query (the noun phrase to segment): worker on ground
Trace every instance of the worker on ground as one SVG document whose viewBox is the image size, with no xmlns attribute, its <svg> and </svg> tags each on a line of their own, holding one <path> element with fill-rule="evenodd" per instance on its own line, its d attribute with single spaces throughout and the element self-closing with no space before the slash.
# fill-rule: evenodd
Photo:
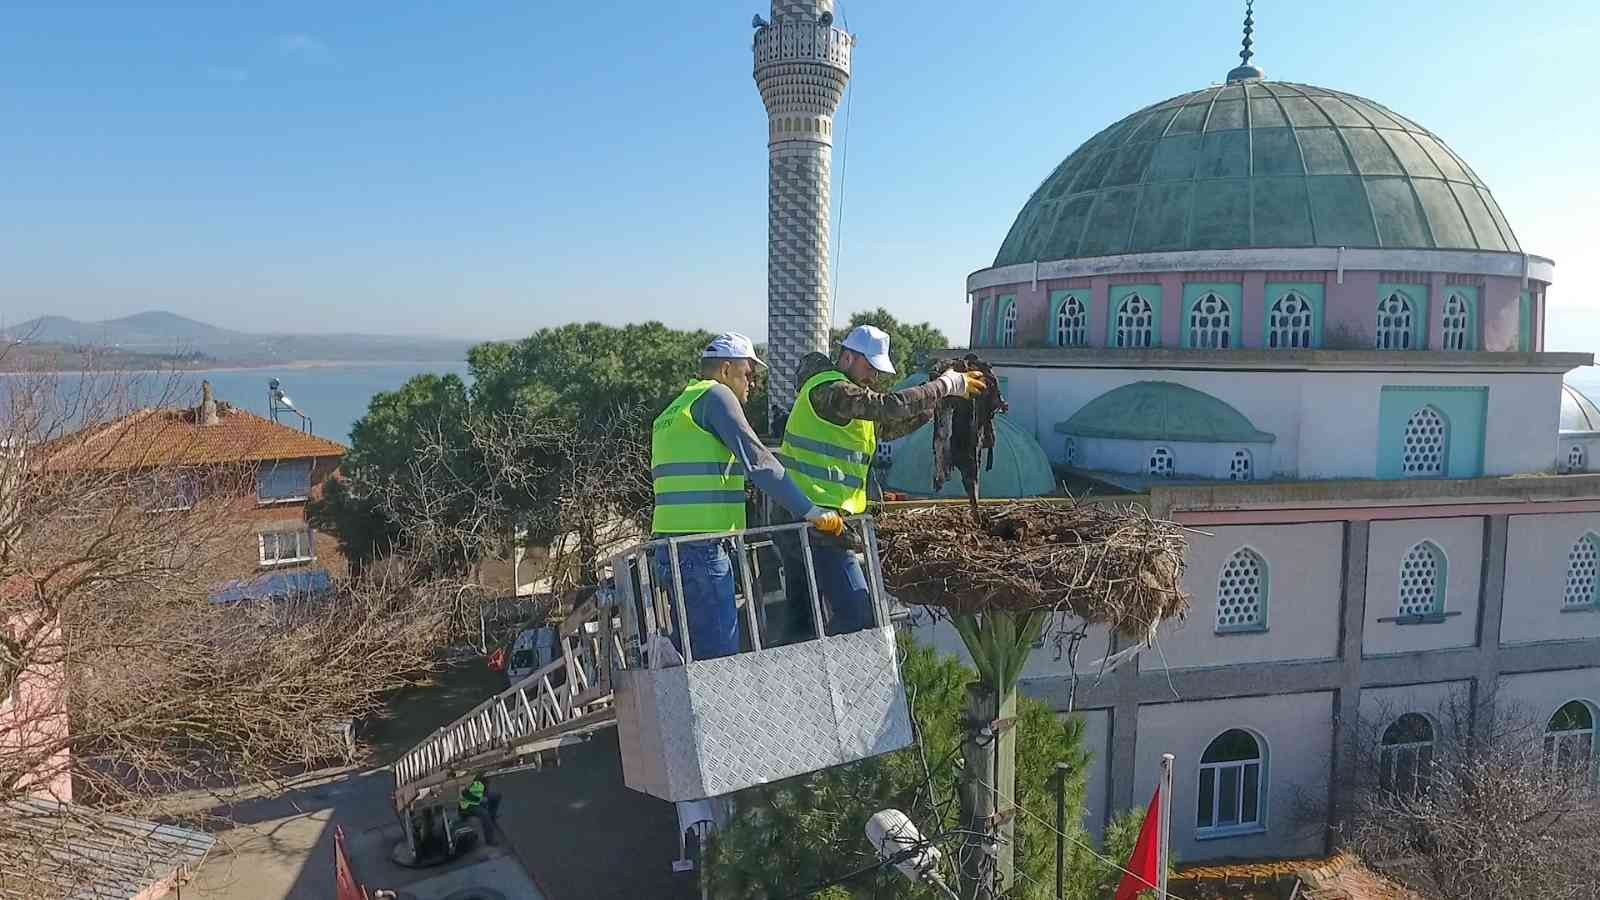
<svg viewBox="0 0 1600 900">
<path fill-rule="evenodd" d="M 949 371 L 927 383 L 883 394 L 872 388 L 895 374 L 887 333 L 876 327 L 862 324 L 847 335 L 836 361 L 831 362 L 821 354 L 811 354 L 802 360 L 797 380 L 802 384 L 786 424 L 779 459 L 814 504 L 848 515 L 858 514 L 866 510 L 868 473 L 879 440 L 890 440 L 921 426 L 945 397 L 974 397 L 987 389 L 981 373 Z M 831 612 L 827 633 L 840 634 L 860 630 L 871 625 L 867 583 L 857 559 L 841 544 L 815 540 L 812 545 L 813 566 L 817 574 L 819 599 L 825 597 Z M 798 575 L 785 578 L 791 639 L 815 634 L 803 561 L 796 540 L 783 540 L 785 570 Z"/>
<path fill-rule="evenodd" d="M 691 534 L 726 534 L 746 528 L 746 478 L 795 517 L 809 521 L 823 533 L 839 536 L 845 528 L 840 515 L 813 502 L 751 429 L 742 409 L 761 363 L 748 336 L 728 332 L 712 340 L 703 350 L 700 374 L 653 422 L 651 462 L 655 500 L 652 530 L 657 537 Z M 686 598 L 685 606 L 692 658 L 702 660 L 731 655 L 740 650 L 733 570 L 724 537 L 678 544 L 679 574 Z M 672 591 L 671 558 L 664 549 L 657 553 L 655 569 L 661 584 Z"/>
<path fill-rule="evenodd" d="M 499 795 L 488 793 L 484 776 L 476 775 L 471 783 L 461 790 L 458 806 L 463 819 L 477 819 L 484 836 L 485 843 L 490 846 L 497 844 L 495 824 L 500 800 Z"/>
</svg>

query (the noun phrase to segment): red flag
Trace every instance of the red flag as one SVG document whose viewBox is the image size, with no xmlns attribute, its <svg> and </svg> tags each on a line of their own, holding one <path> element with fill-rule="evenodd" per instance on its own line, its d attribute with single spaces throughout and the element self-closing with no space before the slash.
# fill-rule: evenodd
<svg viewBox="0 0 1600 900">
<path fill-rule="evenodd" d="M 1127 870 L 1117 888 L 1115 900 L 1133 900 L 1140 892 L 1158 888 L 1160 862 L 1159 857 L 1160 806 L 1162 801 L 1159 786 L 1152 798 L 1134 849 L 1127 865 Z"/>
</svg>

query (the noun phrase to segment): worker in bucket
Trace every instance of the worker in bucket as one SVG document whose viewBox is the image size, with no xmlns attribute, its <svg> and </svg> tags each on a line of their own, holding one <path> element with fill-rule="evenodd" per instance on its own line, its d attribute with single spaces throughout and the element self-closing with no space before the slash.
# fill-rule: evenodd
<svg viewBox="0 0 1600 900">
<path fill-rule="evenodd" d="M 483 834 L 485 843 L 490 846 L 497 844 L 495 824 L 500 800 L 499 795 L 488 793 L 485 778 L 480 774 L 474 776 L 472 782 L 462 789 L 458 803 L 459 811 L 464 819 L 477 819 Z"/>
<path fill-rule="evenodd" d="M 801 386 L 785 427 L 778 458 L 814 504 L 848 515 L 863 513 L 868 503 L 867 483 L 871 460 L 880 440 L 890 440 L 923 425 L 945 397 L 973 398 L 987 389 L 981 373 L 949 371 L 926 383 L 883 394 L 873 388 L 895 374 L 888 335 L 876 326 L 860 325 L 849 333 L 835 362 L 816 352 L 802 359 L 797 379 Z M 820 596 L 831 612 L 827 633 L 844 634 L 871 626 L 868 586 L 858 560 L 840 542 L 814 541 L 811 554 Z M 795 538 L 782 539 L 791 640 L 817 633 L 812 620 L 809 589 L 802 556 Z"/>
<path fill-rule="evenodd" d="M 748 337 L 732 331 L 718 336 L 704 347 L 699 374 L 653 422 L 651 462 L 655 502 L 652 530 L 656 537 L 742 531 L 746 526 L 746 478 L 796 518 L 811 522 L 820 532 L 838 537 L 845 531 L 841 515 L 812 501 L 752 429 L 742 410 L 759 367 L 764 367 Z M 725 537 L 678 544 L 679 574 L 686 597 L 685 608 L 692 655 L 697 661 L 727 656 L 740 651 L 734 575 Z M 673 585 L 670 557 L 664 548 L 656 552 L 656 577 L 670 593 Z M 675 632 L 673 644 L 683 650 Z"/>
</svg>

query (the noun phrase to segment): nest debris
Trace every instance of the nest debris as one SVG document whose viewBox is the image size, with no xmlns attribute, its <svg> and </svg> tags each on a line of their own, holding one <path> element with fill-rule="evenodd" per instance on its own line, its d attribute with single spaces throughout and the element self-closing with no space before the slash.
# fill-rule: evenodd
<svg viewBox="0 0 1600 900">
<path fill-rule="evenodd" d="M 969 503 L 976 509 L 980 483 L 980 461 L 983 451 L 988 450 L 986 469 L 993 469 L 996 439 L 995 416 L 1008 411 L 1008 405 L 999 390 L 999 379 L 992 366 L 970 353 L 961 358 L 941 361 L 930 370 L 929 379 L 936 379 L 948 371 L 979 372 L 984 376 L 987 386 L 985 392 L 971 399 L 954 397 L 943 399 L 935 413 L 933 436 L 933 491 L 940 491 L 953 469 L 959 471 Z"/>
<path fill-rule="evenodd" d="M 1144 639 L 1158 622 L 1184 616 L 1190 600 L 1181 588 L 1186 544 L 1180 525 L 1152 518 L 1142 507 L 1083 503 L 1016 503 L 972 511 L 963 506 L 949 505 L 886 511 L 876 517 L 885 585 L 903 602 L 941 608 L 953 614 L 1048 611 L 1069 613 L 1093 625 L 1107 625 L 1130 637 Z"/>
</svg>

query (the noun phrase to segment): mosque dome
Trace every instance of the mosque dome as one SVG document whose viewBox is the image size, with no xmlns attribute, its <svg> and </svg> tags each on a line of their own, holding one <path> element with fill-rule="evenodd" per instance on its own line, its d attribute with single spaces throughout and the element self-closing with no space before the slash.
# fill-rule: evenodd
<svg viewBox="0 0 1600 900">
<path fill-rule="evenodd" d="M 985 498 L 1013 498 L 1043 496 L 1056 492 L 1056 480 L 1049 460 L 1033 436 L 1001 415 L 995 418 L 996 439 L 993 468 L 981 472 L 980 495 Z M 941 490 L 935 492 L 932 487 L 932 423 L 928 423 L 898 443 L 893 456 L 893 464 L 884 477 L 884 489 L 917 497 L 961 498 L 965 496 L 959 474 L 954 471 Z"/>
<path fill-rule="evenodd" d="M 1273 443 L 1276 436 L 1256 428 L 1250 420 L 1231 405 L 1207 393 L 1176 383 L 1157 381 L 1141 381 L 1112 389 L 1089 402 L 1066 420 L 1055 425 L 1056 432 L 1077 437 L 1123 440 L 1210 443 Z"/>
<path fill-rule="evenodd" d="M 1600 432 L 1600 407 L 1585 394 L 1571 384 L 1563 383 L 1562 388 L 1559 424 L 1559 432 Z"/>
<path fill-rule="evenodd" d="M 1059 164 L 1024 206 L 995 258 L 994 266 L 1143 252 L 1308 247 L 1444 249 L 1522 252 L 1519 244 L 1490 191 L 1461 157 L 1429 130 L 1375 102 L 1354 95 L 1308 85 L 1259 80 L 1259 70 L 1246 66 L 1230 74 L 1230 81 L 1151 105 L 1102 130 Z"/>
</svg>

